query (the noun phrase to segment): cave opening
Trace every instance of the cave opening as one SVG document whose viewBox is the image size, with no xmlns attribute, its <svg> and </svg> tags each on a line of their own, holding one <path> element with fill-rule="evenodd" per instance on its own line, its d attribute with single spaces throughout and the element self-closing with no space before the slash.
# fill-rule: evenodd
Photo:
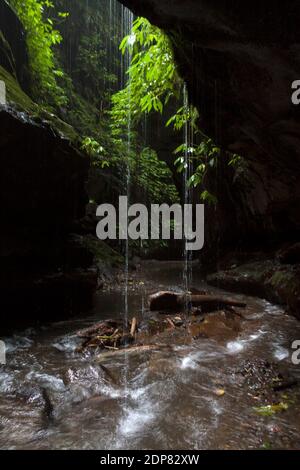
<svg viewBox="0 0 300 470">
<path fill-rule="evenodd" d="M 295 449 L 299 448 L 299 386 L 300 232 L 298 76 L 299 29 L 296 20 L 300 11 L 295 1 L 283 9 L 268 1 L 138 0 L 0 0 L 0 205 L 1 209 L 0 260 L 0 449 L 86 449 L 102 451 L 150 449 L 154 451 L 184 449 Z"/>
</svg>

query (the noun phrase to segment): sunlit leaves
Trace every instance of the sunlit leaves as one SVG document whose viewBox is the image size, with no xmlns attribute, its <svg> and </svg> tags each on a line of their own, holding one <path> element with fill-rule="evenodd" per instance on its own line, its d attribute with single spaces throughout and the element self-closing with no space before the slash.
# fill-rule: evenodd
<svg viewBox="0 0 300 470">
<path fill-rule="evenodd" d="M 180 82 L 178 77 L 171 47 L 168 39 L 162 31 L 148 22 L 150 21 L 140 17 L 135 20 L 131 33 L 123 39 L 120 45 L 120 49 L 123 54 L 130 53 L 132 58 L 130 67 L 127 72 L 128 76 L 128 82 L 126 88 L 112 97 L 113 105 L 111 114 L 112 118 L 112 125 L 114 134 L 123 132 L 119 129 L 126 124 L 126 118 L 130 110 L 134 123 L 137 123 L 143 113 L 149 114 L 153 110 L 162 114 L 164 106 L 174 94 L 175 82 Z M 130 109 L 128 103 L 130 101 Z"/>
<path fill-rule="evenodd" d="M 179 202 L 178 194 L 172 180 L 172 174 L 166 163 L 160 160 L 157 156 L 156 152 L 149 148 L 145 148 L 140 153 L 137 159 L 134 155 L 131 161 L 131 168 L 135 184 L 143 188 L 148 198 L 151 203 L 168 203 Z"/>
<path fill-rule="evenodd" d="M 94 139 L 90 137 L 87 137 L 82 140 L 81 147 L 91 158 L 94 166 L 99 167 L 103 169 L 110 166 L 110 163 L 107 157 L 107 154 L 104 148 L 99 142 Z"/>
<path fill-rule="evenodd" d="M 53 47 L 62 41 L 62 37 L 59 32 L 55 29 L 53 20 L 45 15 L 45 11 L 54 8 L 53 2 L 49 0 L 7 0 L 15 10 L 26 31 L 26 37 L 28 48 L 30 61 L 30 65 L 33 81 L 33 90 L 37 96 L 44 98 L 46 100 L 50 98 L 58 105 L 65 104 L 66 98 L 64 92 L 57 84 L 56 77 L 61 77 L 63 73 L 61 70 L 56 70 Z M 62 19 L 67 17 L 68 13 L 59 13 Z"/>
<path fill-rule="evenodd" d="M 120 48 L 123 54 L 130 54 L 131 64 L 127 72 L 128 76 L 128 82 L 126 87 L 112 97 L 113 106 L 111 111 L 112 133 L 114 137 L 119 138 L 128 131 L 128 116 L 131 115 L 131 122 L 133 126 L 139 122 L 143 114 L 148 114 L 154 111 L 162 114 L 165 106 L 171 98 L 182 100 L 183 81 L 178 76 L 170 41 L 162 31 L 150 24 L 148 20 L 140 17 L 134 23 L 131 33 L 122 40 Z M 210 192 L 204 189 L 204 181 L 208 171 L 217 167 L 220 150 L 213 142 L 199 130 L 197 123 L 199 115 L 197 110 L 193 105 L 183 104 L 177 111 L 166 123 L 166 127 L 171 125 L 176 132 L 186 131 L 186 126 L 191 130 L 195 138 L 190 144 L 184 143 L 176 148 L 174 152 L 176 156 L 175 163 L 178 172 L 188 171 L 188 161 L 192 161 L 194 170 L 188 181 L 188 185 L 193 188 L 200 187 L 202 191 L 200 195 L 201 199 L 209 204 L 216 204 L 217 200 Z M 234 165 L 239 163 L 239 157 L 234 156 L 229 164 Z"/>
<path fill-rule="evenodd" d="M 263 416 L 272 416 L 275 414 L 279 412 L 286 411 L 288 408 L 288 404 L 283 402 L 280 402 L 280 403 L 262 406 L 258 407 L 254 407 L 255 412 Z"/>
</svg>

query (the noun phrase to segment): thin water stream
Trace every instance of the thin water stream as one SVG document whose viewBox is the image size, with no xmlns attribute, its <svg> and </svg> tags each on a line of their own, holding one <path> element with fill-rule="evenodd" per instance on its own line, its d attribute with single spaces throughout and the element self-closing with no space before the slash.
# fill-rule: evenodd
<svg viewBox="0 0 300 470">
<path fill-rule="evenodd" d="M 290 370 L 294 377 L 300 379 L 300 368 L 291 364 L 291 341 L 300 337 L 300 323 L 293 318 L 285 315 L 282 309 L 257 298 L 236 296 L 247 301 L 247 318 L 252 321 L 243 321 L 239 329 L 230 331 L 215 325 L 214 330 L 205 337 L 178 342 L 174 338 L 172 350 L 159 349 L 128 356 L 127 386 L 123 381 L 124 357 L 111 355 L 102 362 L 115 377 L 115 382 L 110 381 L 92 355 L 74 352 L 79 341 L 74 332 L 101 319 L 119 317 L 124 305 L 122 287 L 116 286 L 109 291 L 96 293 L 94 311 L 88 316 L 29 330 L 6 339 L 8 348 L 7 365 L 0 368 L 0 448 L 7 449 L 227 449 L 261 448 L 267 446 L 274 448 L 300 448 L 300 399 L 298 386 L 283 393 L 290 408 L 273 416 L 261 416 L 254 411 L 255 401 L 252 390 L 241 384 L 240 376 L 237 372 L 246 360 L 268 360 L 279 364 L 285 371 Z M 182 263 L 145 262 L 128 282 L 136 287 L 128 290 L 128 309 L 130 315 L 149 315 L 144 305 L 146 295 L 150 292 L 166 288 L 178 289 L 182 287 Z M 194 286 L 203 289 L 203 284 L 194 275 Z M 45 389 L 51 405 L 45 401 Z M 216 394 L 216 389 L 221 389 L 226 393 Z"/>
</svg>

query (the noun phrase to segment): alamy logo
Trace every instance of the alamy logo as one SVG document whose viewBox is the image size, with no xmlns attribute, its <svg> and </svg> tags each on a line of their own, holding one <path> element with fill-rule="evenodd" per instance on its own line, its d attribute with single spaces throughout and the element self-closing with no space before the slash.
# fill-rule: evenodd
<svg viewBox="0 0 300 470">
<path fill-rule="evenodd" d="M 5 365 L 6 363 L 6 347 L 4 342 L 0 340 L 0 365 Z"/>
<path fill-rule="evenodd" d="M 6 103 L 6 86 L 4 81 L 0 80 L 0 105 L 5 105 Z"/>
<path fill-rule="evenodd" d="M 171 240 L 171 231 L 175 240 L 185 239 L 186 243 L 186 250 L 189 251 L 201 250 L 204 245 L 204 204 L 198 204 L 195 206 L 186 203 L 183 207 L 179 204 L 174 204 L 171 206 L 164 204 L 160 205 L 156 204 L 151 204 L 150 215 L 147 207 L 142 204 L 135 204 L 128 207 L 128 200 L 127 196 L 119 196 L 119 212 L 117 221 L 117 212 L 114 206 L 110 204 L 103 204 L 97 207 L 96 215 L 101 218 L 96 230 L 97 236 L 100 240 L 117 240 L 115 239 L 126 240 L 129 238 L 133 240 L 159 240 L 160 238 L 164 240 Z"/>
<path fill-rule="evenodd" d="M 293 352 L 291 360 L 294 365 L 299 365 L 300 363 L 300 340 L 295 340 L 292 344 L 292 349 L 296 351 L 294 352 Z"/>
</svg>

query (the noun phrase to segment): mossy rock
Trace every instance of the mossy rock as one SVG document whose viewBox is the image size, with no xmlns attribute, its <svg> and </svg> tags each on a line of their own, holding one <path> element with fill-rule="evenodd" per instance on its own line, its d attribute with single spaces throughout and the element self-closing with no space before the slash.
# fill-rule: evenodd
<svg viewBox="0 0 300 470">
<path fill-rule="evenodd" d="M 85 253 L 93 258 L 92 262 L 98 265 L 102 265 L 106 267 L 118 267 L 125 262 L 123 256 L 103 241 L 99 240 L 96 236 L 90 234 L 88 235 L 84 235 L 72 234 L 70 240 L 73 245 L 81 250 L 84 250 Z"/>
<path fill-rule="evenodd" d="M 113 267 L 120 266 L 124 261 L 123 256 L 108 245 L 104 242 L 92 236 L 87 236 L 83 238 L 83 243 L 89 251 L 91 251 L 94 255 L 96 262 L 104 263 Z"/>
<path fill-rule="evenodd" d="M 49 126 L 59 137 L 67 139 L 77 147 L 79 143 L 79 136 L 72 127 L 60 119 L 55 115 L 46 110 L 42 106 L 37 104 L 23 91 L 15 78 L 0 65 L 0 80 L 4 81 L 6 88 L 6 96 L 8 105 L 17 111 L 26 113 L 31 120 L 38 124 Z"/>
<path fill-rule="evenodd" d="M 26 93 L 24 93 L 17 81 L 12 75 L 1 66 L 0 67 L 0 79 L 5 83 L 6 87 L 6 93 L 7 103 L 19 111 L 26 112 L 31 115 L 38 112 L 39 108 L 31 99 Z"/>
<path fill-rule="evenodd" d="M 7 64 L 6 66 L 10 69 L 13 74 L 15 70 L 15 62 L 12 50 L 2 31 L 0 29 L 0 56 L 3 63 L 3 59 Z"/>
</svg>

